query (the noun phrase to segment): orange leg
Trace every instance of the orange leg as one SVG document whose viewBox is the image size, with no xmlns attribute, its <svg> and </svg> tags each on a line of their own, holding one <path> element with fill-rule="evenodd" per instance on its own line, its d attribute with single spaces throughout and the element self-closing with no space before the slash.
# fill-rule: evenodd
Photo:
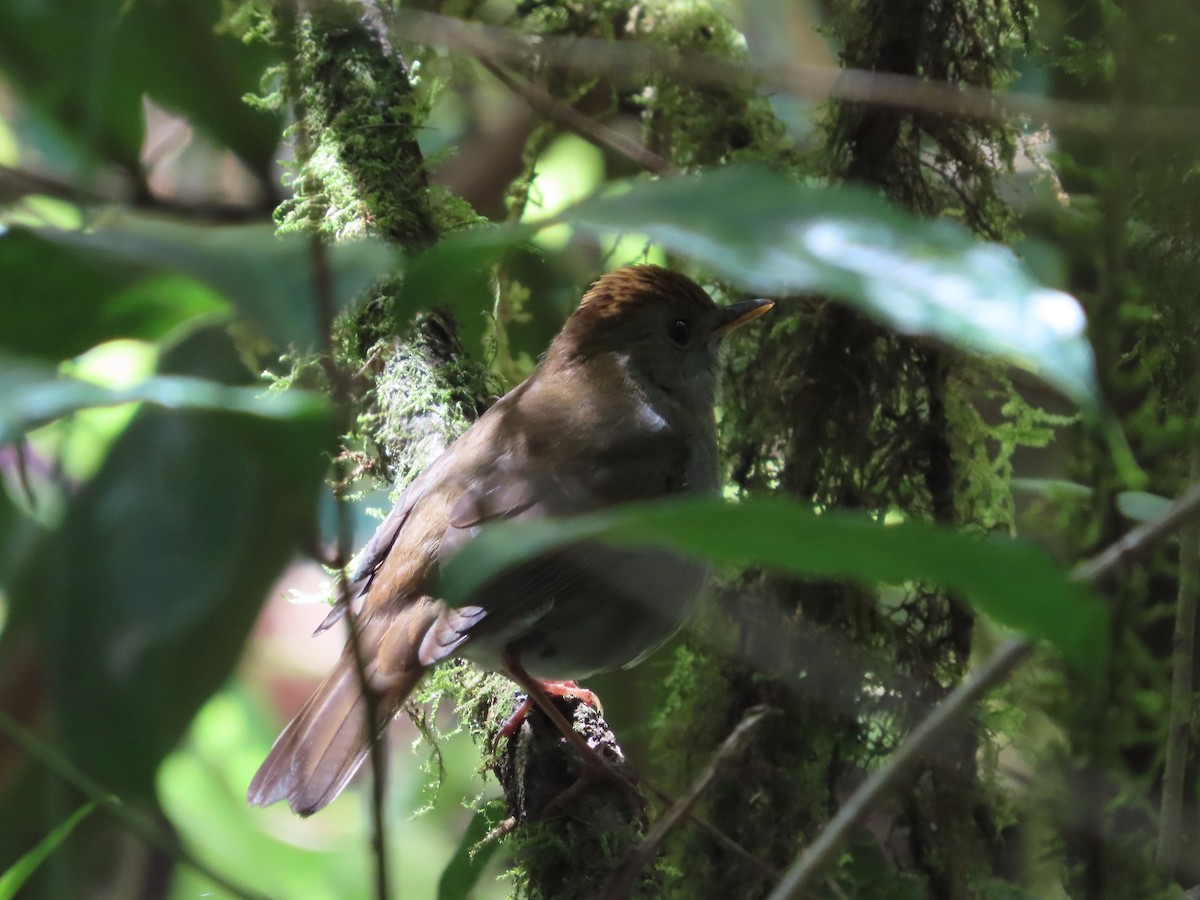
<svg viewBox="0 0 1200 900">
<path fill-rule="evenodd" d="M 547 696 L 571 697 L 589 705 L 602 714 L 603 708 L 597 695 L 588 689 L 579 687 L 574 681 L 556 681 L 531 679 L 539 685 Z M 536 702 L 532 693 L 527 693 L 527 697 L 518 707 L 499 731 L 499 737 L 510 738 L 516 734 L 525 718 Z"/>
<path fill-rule="evenodd" d="M 557 693 L 561 696 L 575 696 L 599 709 L 599 701 L 592 692 L 579 688 L 572 682 L 542 682 L 529 675 L 522 667 L 516 653 L 506 652 L 502 658 L 506 674 L 526 691 L 528 699 L 507 723 L 501 733 L 512 729 L 509 735 L 514 734 L 531 706 L 536 703 L 580 755 L 584 766 L 575 783 L 551 802 L 543 813 L 549 813 L 552 809 L 565 806 L 589 783 L 598 777 L 607 777 L 616 782 L 628 795 L 644 824 L 646 800 L 634 783 L 602 758 L 572 726 L 552 700 L 550 693 Z"/>
</svg>

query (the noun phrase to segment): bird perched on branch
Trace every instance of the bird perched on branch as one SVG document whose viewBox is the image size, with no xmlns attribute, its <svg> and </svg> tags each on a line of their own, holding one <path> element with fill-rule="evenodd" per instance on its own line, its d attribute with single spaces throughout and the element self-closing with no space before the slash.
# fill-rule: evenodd
<svg viewBox="0 0 1200 900">
<path fill-rule="evenodd" d="M 753 300 L 719 308 L 693 280 L 660 267 L 643 265 L 619 269 L 595 281 L 529 378 L 499 400 L 409 486 L 361 554 L 346 593 L 362 603 L 355 620 L 366 680 L 377 699 L 378 723 L 370 729 L 352 645 L 348 644 L 336 666 L 276 741 L 248 788 L 248 802 L 264 806 L 285 798 L 295 812 L 308 816 L 333 800 L 367 758 L 372 737 L 394 717 L 429 668 L 459 655 L 525 680 L 574 678 L 635 664 L 672 635 L 683 622 L 708 573 L 705 565 L 661 549 L 615 548 L 589 541 L 554 550 L 491 580 L 467 606 L 452 607 L 434 595 L 438 567 L 489 522 L 569 516 L 686 492 L 714 492 L 718 487 L 718 456 L 714 412 L 719 342 L 732 329 L 772 309 L 772 300 Z M 326 628 L 345 611 L 342 605 L 321 626 Z"/>
</svg>

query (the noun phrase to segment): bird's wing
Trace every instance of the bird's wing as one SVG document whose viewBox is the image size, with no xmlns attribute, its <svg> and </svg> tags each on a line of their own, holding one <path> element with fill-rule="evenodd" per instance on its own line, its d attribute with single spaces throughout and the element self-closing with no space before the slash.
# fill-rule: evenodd
<svg viewBox="0 0 1200 900">
<path fill-rule="evenodd" d="M 458 498 L 440 541 L 437 564 L 445 562 L 477 535 L 481 526 L 500 521 L 531 521 L 553 516 L 576 515 L 622 503 L 652 500 L 679 491 L 686 464 L 686 447 L 662 434 L 631 439 L 598 458 L 581 459 L 535 460 L 518 468 L 501 460 L 487 478 L 478 479 Z M 430 666 L 455 654 L 476 634 L 476 628 L 503 629 L 513 622 L 536 615 L 549 598 L 571 595 L 582 582 L 596 580 L 596 568 L 585 557 L 599 554 L 581 553 L 579 548 L 570 548 L 534 559 L 501 576 L 482 590 L 479 604 L 446 609 L 430 627 L 418 652 L 421 665 Z"/>
<path fill-rule="evenodd" d="M 365 596 L 376 573 L 388 555 L 411 512 L 418 492 L 414 492 L 411 485 L 404 493 L 356 558 L 354 567 L 347 576 L 347 589 L 341 593 L 326 617 L 315 629 L 314 636 L 327 630 L 339 621 L 345 613 L 348 603 L 352 603 Z"/>
</svg>

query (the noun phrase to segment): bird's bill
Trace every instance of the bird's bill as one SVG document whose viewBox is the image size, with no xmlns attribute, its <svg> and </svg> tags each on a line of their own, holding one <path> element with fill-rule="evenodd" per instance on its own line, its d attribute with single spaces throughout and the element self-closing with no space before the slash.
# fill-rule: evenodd
<svg viewBox="0 0 1200 900">
<path fill-rule="evenodd" d="M 722 337 L 740 326 L 769 312 L 775 305 L 775 301 L 768 299 L 753 299 L 723 307 L 720 314 L 719 324 L 713 333 L 718 337 Z"/>
</svg>

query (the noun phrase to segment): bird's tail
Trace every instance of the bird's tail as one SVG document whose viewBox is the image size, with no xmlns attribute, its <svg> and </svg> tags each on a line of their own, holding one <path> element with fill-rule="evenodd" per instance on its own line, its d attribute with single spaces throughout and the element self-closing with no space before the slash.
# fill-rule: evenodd
<svg viewBox="0 0 1200 900">
<path fill-rule="evenodd" d="M 369 755 L 370 745 L 366 723 L 366 707 L 354 658 L 348 645 L 339 662 L 277 739 L 248 787 L 247 802 L 254 806 L 266 806 L 285 798 L 292 810 L 302 816 L 311 815 L 335 799 Z M 367 664 L 368 678 L 377 691 L 379 732 L 386 727 L 423 677 L 426 667 L 414 662 L 389 673 L 382 679 L 377 658 Z M 374 657 L 379 644 L 372 640 L 370 623 L 359 638 L 367 658 Z"/>
</svg>

